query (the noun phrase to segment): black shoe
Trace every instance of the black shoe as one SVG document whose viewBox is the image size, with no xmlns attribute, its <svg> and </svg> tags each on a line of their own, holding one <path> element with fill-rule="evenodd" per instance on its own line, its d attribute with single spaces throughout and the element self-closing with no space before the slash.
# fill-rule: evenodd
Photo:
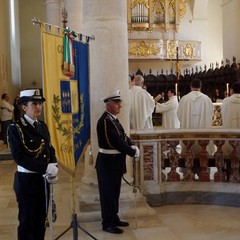
<svg viewBox="0 0 240 240">
<path fill-rule="evenodd" d="M 103 227 L 103 230 L 107 232 L 115 234 L 119 234 L 123 233 L 123 230 L 117 227 L 113 226 L 114 227 Z"/>
<path fill-rule="evenodd" d="M 128 224 L 130 223 L 122 221 L 118 220 L 120 221 L 116 222 L 116 225 L 121 227 L 125 227 L 130 225 Z"/>
</svg>

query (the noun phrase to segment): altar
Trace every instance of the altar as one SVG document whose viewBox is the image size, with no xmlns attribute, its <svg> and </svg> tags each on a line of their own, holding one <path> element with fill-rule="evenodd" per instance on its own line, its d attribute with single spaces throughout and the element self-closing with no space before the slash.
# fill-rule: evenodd
<svg viewBox="0 0 240 240">
<path fill-rule="evenodd" d="M 212 127 L 221 127 L 222 125 L 221 109 L 222 102 L 221 104 L 221 102 L 217 103 L 219 102 L 215 103 L 213 103 L 214 107 L 214 112 L 212 120 Z"/>
</svg>

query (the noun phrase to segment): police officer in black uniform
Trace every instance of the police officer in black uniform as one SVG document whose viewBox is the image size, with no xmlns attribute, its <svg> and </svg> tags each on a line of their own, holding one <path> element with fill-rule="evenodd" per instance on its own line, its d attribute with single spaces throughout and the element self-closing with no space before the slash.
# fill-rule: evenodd
<svg viewBox="0 0 240 240">
<path fill-rule="evenodd" d="M 116 116 L 120 111 L 121 105 L 121 100 L 120 91 L 118 90 L 112 94 L 103 98 L 102 99 L 106 105 L 106 110 L 98 121 L 97 126 L 97 131 L 99 150 L 96 162 L 96 166 L 100 198 L 102 221 L 102 227 L 104 231 L 116 234 L 120 234 L 124 231 L 118 226 L 129 226 L 128 222 L 121 221 L 118 215 L 119 207 L 119 200 L 121 185 L 122 175 L 126 173 L 126 155 L 138 157 L 139 155 L 139 150 L 137 146 L 134 146 L 130 139 L 126 134 L 122 126 L 119 122 Z"/>
<path fill-rule="evenodd" d="M 44 240 L 45 230 L 45 221 L 47 214 L 47 207 L 46 200 L 48 203 L 49 197 L 49 183 L 54 183 L 57 178 L 58 170 L 54 147 L 51 145 L 49 132 L 46 124 L 42 121 L 38 120 L 42 112 L 42 105 L 45 100 L 40 89 L 30 89 L 28 90 L 21 91 L 19 101 L 18 102 L 24 113 L 19 122 L 10 125 L 8 132 L 8 138 L 9 144 L 13 158 L 17 164 L 17 171 L 14 178 L 14 189 L 18 204 L 19 211 L 18 218 L 19 222 L 18 231 L 18 240 Z"/>
</svg>

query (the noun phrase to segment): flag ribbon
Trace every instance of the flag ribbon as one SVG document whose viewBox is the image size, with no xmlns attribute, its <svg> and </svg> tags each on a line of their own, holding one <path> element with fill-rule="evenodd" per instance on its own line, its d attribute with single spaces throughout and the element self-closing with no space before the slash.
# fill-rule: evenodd
<svg viewBox="0 0 240 240">
<path fill-rule="evenodd" d="M 72 44 L 73 39 L 78 36 L 76 34 L 74 31 L 70 31 L 69 29 L 64 29 L 64 37 L 63 41 L 64 49 L 64 54 L 62 70 L 63 74 L 69 77 L 73 77 L 75 72 L 74 58 L 74 54 Z"/>
</svg>

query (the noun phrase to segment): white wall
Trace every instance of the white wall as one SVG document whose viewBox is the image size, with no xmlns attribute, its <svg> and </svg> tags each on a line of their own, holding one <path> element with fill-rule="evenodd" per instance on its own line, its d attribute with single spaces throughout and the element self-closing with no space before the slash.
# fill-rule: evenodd
<svg viewBox="0 0 240 240">
<path fill-rule="evenodd" d="M 31 20 L 35 17 L 39 18 L 42 21 L 46 21 L 46 11 L 44 1 L 39 1 L 25 0 L 23 1 L 19 1 L 20 28 L 21 55 L 21 74 L 22 84 L 21 88 L 23 89 L 27 88 L 40 87 L 42 86 L 42 70 L 41 49 L 41 39 L 40 28 L 37 26 L 33 26 L 33 25 Z"/>
<path fill-rule="evenodd" d="M 223 26 L 223 55 L 225 60 L 227 58 L 231 60 L 234 55 L 237 59 L 238 64 L 240 61 L 240 42 L 239 44 L 240 36 L 240 32 L 239 28 L 240 24 L 240 13 L 239 15 L 240 7 L 240 2 L 239 0 L 235 0 L 227 1 L 225 0 L 222 6 L 223 10 L 223 17 L 224 21 Z"/>
</svg>

